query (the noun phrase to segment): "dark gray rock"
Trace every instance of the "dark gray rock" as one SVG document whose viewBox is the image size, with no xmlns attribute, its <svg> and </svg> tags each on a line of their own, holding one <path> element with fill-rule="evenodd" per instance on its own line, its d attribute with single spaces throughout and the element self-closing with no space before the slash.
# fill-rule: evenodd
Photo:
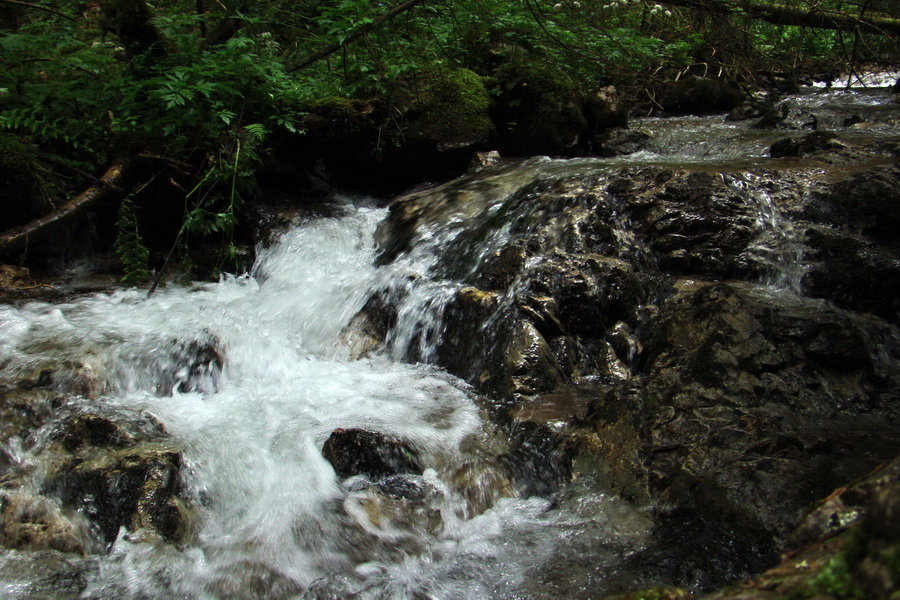
<svg viewBox="0 0 900 600">
<path fill-rule="evenodd" d="M 830 151 L 841 150 L 847 147 L 838 140 L 837 133 L 822 131 L 815 131 L 804 136 L 797 138 L 786 138 L 773 143 L 770 149 L 770 156 L 774 158 L 799 157 L 804 157 Z"/>
<path fill-rule="evenodd" d="M 358 429 L 335 429 L 323 445 L 322 454 L 332 465 L 337 475 L 342 479 L 361 474 L 373 480 L 400 474 L 421 474 L 424 467 L 418 454 L 410 445 L 385 434 Z"/>
<path fill-rule="evenodd" d="M 592 141 L 591 154 L 601 157 L 611 157 L 627 155 L 646 149 L 653 136 L 643 130 L 615 128 L 595 135 Z"/>
<path fill-rule="evenodd" d="M 700 115 L 725 113 L 733 109 L 746 98 L 746 94 L 739 85 L 730 80 L 722 78 L 700 77 L 687 77 L 674 84 L 671 89 L 666 91 L 660 99 L 660 103 L 665 111 L 678 114 L 693 114 Z"/>
</svg>

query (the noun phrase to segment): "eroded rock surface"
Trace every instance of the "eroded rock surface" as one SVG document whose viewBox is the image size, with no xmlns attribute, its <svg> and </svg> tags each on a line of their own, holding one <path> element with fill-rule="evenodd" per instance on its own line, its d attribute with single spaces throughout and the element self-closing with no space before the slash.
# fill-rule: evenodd
<svg viewBox="0 0 900 600">
<path fill-rule="evenodd" d="M 895 455 L 900 443 L 900 331 L 896 328 L 899 266 L 891 224 L 900 175 L 895 166 L 856 171 L 826 181 L 810 170 L 782 173 L 722 173 L 643 167 L 614 172 L 586 169 L 576 176 L 542 177 L 486 201 L 472 182 L 455 183 L 457 192 L 406 197 L 381 228 L 385 262 L 400 259 L 425 228 L 439 232 L 442 218 L 450 218 L 461 233 L 445 243 L 446 253 L 433 271 L 463 276 L 464 285 L 444 309 L 435 355 L 438 362 L 499 401 L 489 411 L 515 441 L 506 459 L 513 484 L 526 493 L 550 494 L 565 489 L 601 489 L 638 503 L 657 504 L 652 540 L 626 566 L 636 581 L 674 584 L 692 591 L 708 590 L 774 565 L 808 506 Z M 480 254 L 471 247 L 492 236 L 501 223 L 510 233 L 500 245 Z"/>
</svg>

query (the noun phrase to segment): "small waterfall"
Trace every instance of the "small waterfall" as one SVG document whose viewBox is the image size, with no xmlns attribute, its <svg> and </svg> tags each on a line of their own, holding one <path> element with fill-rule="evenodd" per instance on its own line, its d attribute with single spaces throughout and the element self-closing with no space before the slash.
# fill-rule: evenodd
<svg viewBox="0 0 900 600">
<path fill-rule="evenodd" d="M 804 261 L 805 253 L 801 238 L 792 221 L 784 216 L 767 188 L 769 182 L 762 177 L 749 173 L 743 173 L 739 175 L 730 175 L 725 178 L 726 182 L 743 196 L 748 203 L 756 209 L 756 225 L 760 233 L 749 249 L 753 258 L 760 266 L 762 283 L 775 289 L 786 290 L 799 295 L 802 294 L 802 281 L 810 266 Z"/>
<path fill-rule="evenodd" d="M 382 598 L 493 598 L 511 594 L 526 582 L 528 569 L 552 556 L 576 517 L 566 511 L 548 512 L 548 500 L 502 497 L 472 512 L 463 493 L 498 496 L 494 490 L 475 491 L 474 480 L 497 486 L 497 476 L 482 476 L 484 426 L 469 386 L 431 366 L 398 362 L 389 355 L 353 361 L 342 342 L 344 329 L 374 291 L 386 287 L 404 298 L 392 343 L 396 349 L 420 347 L 419 360 L 429 360 L 430 337 L 439 335 L 441 307 L 462 283 L 445 277 L 422 249 L 391 266 L 375 267 L 374 230 L 386 211 L 365 206 L 346 206 L 346 216 L 314 220 L 285 234 L 282 240 L 262 253 L 252 275 L 194 287 L 162 290 L 148 300 L 140 291 L 123 291 L 51 304 L 0 307 L 0 369 L 6 381 L 21 381 L 42 370 L 85 380 L 80 388 L 58 379 L 58 387 L 69 391 L 68 411 L 117 415 L 152 415 L 182 454 L 184 483 L 197 511 L 197 531 L 180 547 L 121 531 L 84 598 L 203 599 L 234 597 L 337 597 Z M 417 450 L 428 468 L 414 483 L 423 490 L 422 500 L 398 500 L 340 480 L 320 450 L 331 432 L 340 428 L 361 428 L 404 440 Z M 23 463 L 41 461 L 39 446 L 8 448 Z M 462 242 L 466 227 L 435 232 L 435 243 Z M 205 371 L 183 363 L 191 353 L 204 356 Z M 599 523 L 608 520 L 602 511 L 583 519 Z M 501 242 L 498 238 L 474 253 L 488 253 Z"/>
</svg>

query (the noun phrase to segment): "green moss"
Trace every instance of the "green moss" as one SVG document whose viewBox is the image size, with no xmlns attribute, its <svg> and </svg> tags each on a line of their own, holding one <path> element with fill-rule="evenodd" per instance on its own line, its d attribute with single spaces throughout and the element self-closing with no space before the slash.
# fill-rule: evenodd
<svg viewBox="0 0 900 600">
<path fill-rule="evenodd" d="M 470 146 L 486 139 L 494 129 L 489 116 L 489 96 L 482 80 L 477 74 L 466 68 L 436 70 L 422 76 L 414 90 L 411 100 L 410 123 L 404 134 L 408 138 L 424 140 L 437 143 L 439 149 Z"/>
<path fill-rule="evenodd" d="M 855 575 L 846 551 L 831 558 L 820 571 L 794 589 L 786 596 L 786 600 L 809 600 L 823 596 L 840 600 L 863 600 L 867 597 Z"/>
</svg>

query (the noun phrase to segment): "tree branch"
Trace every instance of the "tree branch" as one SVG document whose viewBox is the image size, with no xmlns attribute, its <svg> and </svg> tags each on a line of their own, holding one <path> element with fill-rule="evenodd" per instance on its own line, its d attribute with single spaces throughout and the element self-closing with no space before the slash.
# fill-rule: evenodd
<svg viewBox="0 0 900 600">
<path fill-rule="evenodd" d="M 19 0 L 0 0 L 0 4 L 8 4 L 27 7 L 45 11 L 67 19 L 73 21 L 77 21 L 77 18 L 65 14 L 48 7 Z"/>
<path fill-rule="evenodd" d="M 31 243 L 45 239 L 54 233 L 58 228 L 86 212 L 93 207 L 122 193 L 120 185 L 125 179 L 130 169 L 128 164 L 120 164 L 110 167 L 98 181 L 73 199 L 50 213 L 32 221 L 23 226 L 12 228 L 0 233 L 0 254 L 5 254 L 25 248 Z"/>
<path fill-rule="evenodd" d="M 777 25 L 789 25 L 873 34 L 888 35 L 900 35 L 900 19 L 883 16 L 855 16 L 833 12 L 800 9 L 773 2 L 762 2 L 755 0 L 659 0 L 664 4 L 721 14 L 730 14 L 740 10 L 749 16 Z"/>
<path fill-rule="evenodd" d="M 325 58 L 343 48 L 350 43 L 363 36 L 370 31 L 380 26 L 384 23 L 420 4 L 426 0 L 408 0 L 377 17 L 371 22 L 358 28 L 350 33 L 341 43 L 333 44 L 327 46 L 317 51 L 290 62 L 286 66 L 286 71 L 291 72 L 298 70 Z"/>
</svg>

